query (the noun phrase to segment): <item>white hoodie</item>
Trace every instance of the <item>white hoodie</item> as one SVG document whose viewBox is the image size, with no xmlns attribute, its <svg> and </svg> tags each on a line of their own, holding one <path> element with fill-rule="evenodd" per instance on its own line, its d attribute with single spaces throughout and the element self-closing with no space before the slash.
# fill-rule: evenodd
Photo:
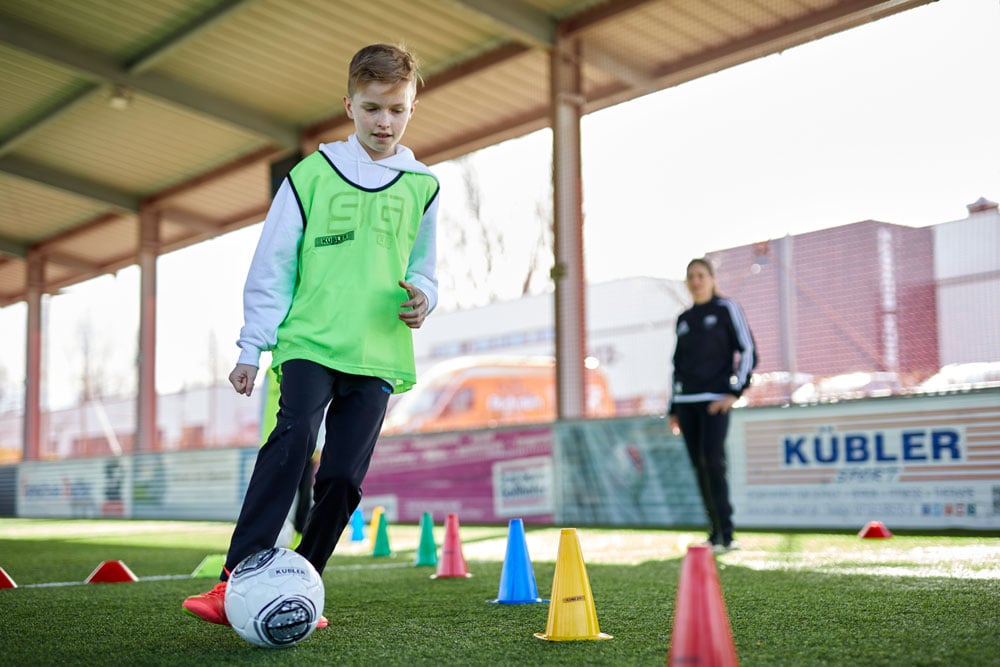
<svg viewBox="0 0 1000 667">
<path fill-rule="evenodd" d="M 282 183 L 271 204 L 250 267 L 244 289 L 244 322 L 237 344 L 240 348 L 238 363 L 258 366 L 261 352 L 275 348 L 278 327 L 290 309 L 297 271 L 299 250 L 303 234 L 303 222 L 300 208 L 287 178 Z M 318 147 L 346 178 L 366 189 L 379 188 L 392 180 L 402 171 L 431 174 L 430 170 L 415 158 L 410 149 L 397 144 L 395 155 L 374 162 L 353 134 L 345 141 L 323 144 Z M 436 222 L 439 197 L 435 197 L 424 213 L 410 256 L 405 279 L 420 289 L 428 298 L 428 314 L 435 308 L 438 300 L 438 285 L 436 275 Z"/>
</svg>

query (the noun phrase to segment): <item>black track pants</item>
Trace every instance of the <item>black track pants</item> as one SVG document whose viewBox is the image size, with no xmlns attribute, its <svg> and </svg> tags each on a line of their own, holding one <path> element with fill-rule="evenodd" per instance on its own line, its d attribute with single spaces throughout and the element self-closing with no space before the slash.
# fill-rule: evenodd
<svg viewBox="0 0 1000 667">
<path fill-rule="evenodd" d="M 279 406 L 276 425 L 258 454 L 228 551 L 225 568 L 229 572 L 245 557 L 274 545 L 292 504 L 305 468 L 315 449 L 317 431 L 325 413 L 326 437 L 313 487 L 313 504 L 306 519 L 298 551 L 321 573 L 361 499 L 361 484 L 367 472 L 384 417 L 391 390 L 386 382 L 378 378 L 342 373 L 307 360 L 292 360 L 282 364 Z"/>
<path fill-rule="evenodd" d="M 692 403 L 674 403 L 674 411 L 679 423 L 695 473 L 710 525 L 711 535 L 719 542 L 728 542 L 733 536 L 732 510 L 729 498 L 725 444 L 729 421 L 729 413 L 710 415 L 708 411 L 708 402 Z"/>
</svg>

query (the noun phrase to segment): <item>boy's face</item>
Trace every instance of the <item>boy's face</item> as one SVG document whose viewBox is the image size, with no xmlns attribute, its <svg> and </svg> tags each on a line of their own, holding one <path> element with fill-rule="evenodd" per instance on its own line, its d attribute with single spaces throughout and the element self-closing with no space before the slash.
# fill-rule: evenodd
<svg viewBox="0 0 1000 667">
<path fill-rule="evenodd" d="M 354 121 L 357 137 L 369 155 L 375 161 L 394 155 L 397 144 L 402 138 L 408 122 L 416 107 L 414 85 L 407 81 L 401 81 L 396 83 L 372 82 L 359 86 L 353 96 L 345 96 L 344 102 L 348 117 Z"/>
</svg>

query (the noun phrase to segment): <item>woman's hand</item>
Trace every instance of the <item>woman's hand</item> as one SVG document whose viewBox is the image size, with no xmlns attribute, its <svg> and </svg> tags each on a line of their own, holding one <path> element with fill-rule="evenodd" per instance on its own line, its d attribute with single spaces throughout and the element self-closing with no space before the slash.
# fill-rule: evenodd
<svg viewBox="0 0 1000 667">
<path fill-rule="evenodd" d="M 674 435 L 678 436 L 682 434 L 678 418 L 674 415 L 668 415 L 668 424 L 670 432 Z"/>
<path fill-rule="evenodd" d="M 727 413 L 736 401 L 737 397 L 730 394 L 711 402 L 708 406 L 707 410 L 710 415 L 723 414 Z"/>
</svg>

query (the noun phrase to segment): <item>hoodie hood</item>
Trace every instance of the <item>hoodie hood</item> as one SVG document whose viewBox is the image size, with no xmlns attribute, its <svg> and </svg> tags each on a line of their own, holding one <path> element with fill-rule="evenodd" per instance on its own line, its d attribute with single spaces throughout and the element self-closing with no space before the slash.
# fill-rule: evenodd
<svg viewBox="0 0 1000 667">
<path fill-rule="evenodd" d="M 376 161 L 372 160 L 355 135 L 351 134 L 346 141 L 320 144 L 319 150 L 330 158 L 341 173 L 366 187 L 370 187 L 373 179 L 381 185 L 394 179 L 398 172 L 412 172 L 433 175 L 427 166 L 415 159 L 412 150 L 402 145 L 397 145 L 395 155 Z"/>
</svg>

